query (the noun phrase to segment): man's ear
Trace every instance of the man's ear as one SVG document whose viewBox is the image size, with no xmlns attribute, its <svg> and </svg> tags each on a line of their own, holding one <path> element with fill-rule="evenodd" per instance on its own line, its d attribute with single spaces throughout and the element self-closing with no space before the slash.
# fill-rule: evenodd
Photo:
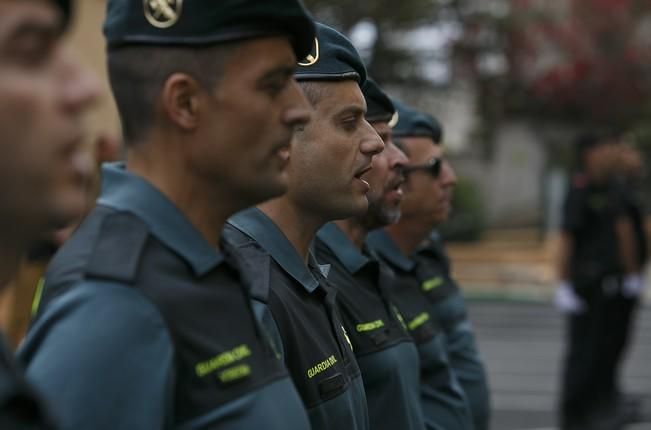
<svg viewBox="0 0 651 430">
<path fill-rule="evenodd" d="M 190 131 L 195 129 L 199 123 L 199 108 L 201 103 L 202 87 L 195 79 L 188 75 L 183 73 L 173 73 L 165 82 L 162 91 L 162 109 L 169 121 L 185 131 Z"/>
</svg>

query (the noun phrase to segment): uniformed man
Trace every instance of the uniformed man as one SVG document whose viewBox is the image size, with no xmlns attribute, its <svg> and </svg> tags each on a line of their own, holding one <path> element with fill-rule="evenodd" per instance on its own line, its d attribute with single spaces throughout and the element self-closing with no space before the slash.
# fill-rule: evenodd
<svg viewBox="0 0 651 430">
<path fill-rule="evenodd" d="M 360 87 L 366 79 L 366 70 L 358 53 L 346 37 L 329 27 L 317 23 L 317 34 L 312 53 L 299 62 L 296 76 L 314 109 L 312 122 L 298 131 L 292 147 L 289 169 L 289 189 L 286 195 L 239 214 L 230 220 L 226 235 L 227 239 L 238 245 L 240 252 L 255 263 L 262 288 L 258 292 L 259 302 L 271 311 L 268 329 L 277 333 L 279 349 L 306 406 L 314 430 L 338 429 L 355 430 L 368 428 L 367 404 L 359 368 L 335 302 L 336 292 L 329 284 L 308 249 L 318 230 L 329 221 L 364 213 L 369 205 L 366 196 L 370 186 L 361 178 L 371 167 L 372 157 L 383 150 L 383 142 L 365 118 L 366 104 Z"/>
<path fill-rule="evenodd" d="M 33 241 L 49 231 L 67 223 L 81 213 L 84 203 L 84 184 L 92 167 L 92 161 L 82 149 L 84 131 L 82 117 L 97 98 L 99 87 L 94 77 L 81 67 L 61 42 L 70 18 L 71 6 L 69 1 L 39 1 L 9 0 L 0 2 L 0 136 L 0 294 L 17 272 L 19 263 Z M 0 429 L 51 429 L 55 427 L 47 416 L 47 408 L 42 406 L 18 369 L 0 330 Z"/>
<path fill-rule="evenodd" d="M 420 141 L 410 136 L 411 131 L 399 128 L 398 132 L 404 144 L 410 151 L 409 184 L 405 207 L 406 215 L 404 223 L 390 227 L 386 230 L 400 248 L 410 249 L 409 239 L 401 246 L 400 242 L 412 232 L 414 239 L 425 234 L 427 230 L 431 232 L 418 247 L 412 258 L 416 265 L 415 274 L 421 284 L 421 290 L 427 297 L 433 307 L 433 311 L 446 335 L 446 342 L 452 368 L 467 398 L 472 413 L 475 430 L 485 430 L 489 428 L 490 414 L 490 396 L 487 375 L 478 350 L 473 329 L 467 315 L 465 301 L 458 285 L 451 275 L 450 261 L 444 246 L 436 231 L 431 231 L 445 222 L 449 218 L 452 194 L 456 179 L 453 167 L 441 157 L 437 193 L 431 192 L 432 172 L 419 168 L 432 160 L 418 149 L 431 149 L 429 142 Z M 440 143 L 442 139 L 442 130 L 439 125 L 439 134 L 433 140 Z M 434 197 L 432 203 L 438 206 L 435 210 L 426 199 L 428 195 Z"/>
<path fill-rule="evenodd" d="M 613 179 L 618 189 L 622 191 L 622 199 L 633 230 L 635 254 L 633 269 L 641 272 L 629 274 L 622 283 L 618 293 L 611 302 L 607 319 L 612 330 L 607 336 L 611 342 L 609 348 L 609 359 L 607 366 L 609 376 L 607 382 L 610 390 L 614 393 L 620 408 L 628 422 L 644 420 L 643 397 L 637 394 L 623 392 L 620 379 L 621 367 L 628 351 L 632 339 L 638 309 L 642 301 L 646 283 L 642 273 L 648 262 L 649 256 L 649 245 L 645 228 L 645 207 L 643 200 L 644 167 L 641 152 L 627 143 L 620 135 L 613 142 L 615 164 Z"/>
<path fill-rule="evenodd" d="M 446 336 L 446 342 L 452 368 L 467 398 L 473 417 L 475 430 L 487 430 L 490 423 L 490 395 L 486 372 L 477 348 L 473 329 L 467 316 L 465 303 L 458 284 L 451 275 L 451 267 L 449 258 L 437 232 L 433 231 L 430 236 L 419 246 L 412 259 L 416 262 L 416 274 L 421 286 L 421 291 L 425 292 L 432 305 Z"/>
<path fill-rule="evenodd" d="M 562 428 L 568 430 L 577 429 L 586 430 L 606 428 L 620 428 L 630 417 L 618 387 L 618 370 L 630 322 L 630 315 L 623 314 L 641 292 L 642 281 L 639 275 L 644 259 L 640 253 L 642 242 L 636 238 L 633 208 L 629 191 L 612 176 L 612 143 L 607 139 L 593 135 L 584 135 L 577 142 L 580 163 L 579 170 L 574 176 L 564 206 L 559 265 L 560 285 L 556 295 L 556 304 L 567 314 L 568 334 L 563 376 L 560 418 Z"/>
<path fill-rule="evenodd" d="M 373 169 L 362 177 L 371 186 L 368 194 L 369 208 L 366 214 L 327 224 L 318 232 L 314 245 L 316 259 L 322 264 L 330 264 L 328 279 L 337 289 L 337 302 L 340 308 L 342 318 L 360 368 L 368 402 L 370 427 L 375 430 L 389 429 L 420 430 L 425 428 L 420 401 L 420 379 L 418 350 L 403 326 L 400 315 L 389 297 L 389 284 L 392 278 L 363 244 L 369 231 L 397 221 L 400 215 L 401 185 L 404 181 L 402 169 L 407 160 L 404 154 L 392 142 L 390 123 L 395 112 L 392 102 L 373 80 L 368 79 L 362 89 L 367 105 L 366 119 L 384 140 L 385 150 L 373 158 Z"/>
<path fill-rule="evenodd" d="M 460 352 L 466 352 L 467 342 L 464 337 L 469 329 L 459 318 L 466 315 L 459 309 L 442 311 L 438 298 L 432 294 L 438 285 L 430 288 L 431 281 L 422 279 L 423 270 L 430 271 L 430 263 L 417 260 L 415 253 L 421 244 L 428 236 L 434 225 L 449 209 L 449 193 L 455 182 L 454 172 L 442 161 L 441 128 L 437 121 L 430 116 L 397 103 L 399 118 L 394 133 L 408 157 L 410 163 L 404 168 L 408 178 L 404 186 L 405 194 L 401 208 L 402 216 L 399 222 L 369 235 L 368 243 L 394 271 L 397 279 L 394 283 L 394 296 L 412 334 L 421 351 L 421 360 L 423 368 L 423 411 L 430 427 L 440 429 L 474 429 L 473 417 L 467 393 L 462 388 L 458 365 L 469 359 L 460 357 Z"/>
<path fill-rule="evenodd" d="M 314 23 L 297 0 L 204 2 L 109 0 L 104 30 L 108 45 L 109 78 L 121 117 L 127 151 L 127 164 L 105 166 L 99 203 L 55 257 L 47 273 L 41 308 L 20 353 L 30 379 L 36 384 L 64 429 L 252 429 L 310 429 L 308 417 L 292 382 L 251 305 L 246 270 L 219 239 L 223 223 L 234 212 L 285 192 L 287 185 L 287 158 L 294 129 L 310 121 L 309 105 L 293 77 L 296 59 L 306 56 L 314 37 Z"/>
</svg>

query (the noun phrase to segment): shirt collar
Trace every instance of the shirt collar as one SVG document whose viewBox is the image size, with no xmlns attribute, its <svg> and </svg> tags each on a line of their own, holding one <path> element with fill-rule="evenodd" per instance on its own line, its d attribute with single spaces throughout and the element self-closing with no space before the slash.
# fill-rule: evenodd
<svg viewBox="0 0 651 430">
<path fill-rule="evenodd" d="M 272 220 L 265 214 L 257 208 L 250 208 L 236 214 L 228 220 L 229 224 L 241 231 L 253 239 L 266 250 L 275 261 L 291 276 L 305 288 L 308 292 L 312 293 L 319 285 L 318 281 L 312 274 L 307 266 L 296 250 L 284 234 Z"/>
<path fill-rule="evenodd" d="M 374 250 L 388 261 L 388 262 L 404 271 L 409 272 L 415 268 L 416 263 L 411 259 L 404 255 L 387 233 L 382 229 L 378 229 L 369 234 L 366 241 L 370 248 Z"/>
<path fill-rule="evenodd" d="M 102 166 L 102 192 L 97 202 L 99 204 L 135 214 L 148 225 L 152 234 L 158 239 L 188 262 L 197 276 L 202 276 L 224 261 L 224 255 L 208 243 L 201 234 L 172 202 L 151 184 L 141 177 L 128 171 L 123 163 L 110 163 Z"/>
<path fill-rule="evenodd" d="M 336 257 L 346 268 L 351 274 L 355 274 L 371 261 L 368 257 L 364 256 L 354 245 L 350 239 L 345 234 L 335 223 L 328 223 L 319 230 L 317 237 L 333 252 Z"/>
</svg>

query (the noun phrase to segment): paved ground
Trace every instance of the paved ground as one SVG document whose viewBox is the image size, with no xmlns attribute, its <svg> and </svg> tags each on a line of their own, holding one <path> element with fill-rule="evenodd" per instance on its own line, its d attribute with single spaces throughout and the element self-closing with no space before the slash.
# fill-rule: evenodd
<svg viewBox="0 0 651 430">
<path fill-rule="evenodd" d="M 494 416 L 492 430 L 550 430 L 555 428 L 555 407 L 558 390 L 560 362 L 563 351 L 562 320 L 550 305 L 542 304 L 484 301 L 469 301 L 469 309 L 478 337 L 481 351 L 488 369 L 492 387 Z M 633 346 L 625 366 L 624 387 L 626 391 L 650 396 L 647 406 L 651 406 L 651 307 L 647 306 L 639 315 L 638 324 Z M 627 430 L 651 430 L 651 422 L 628 427 Z"/>
</svg>

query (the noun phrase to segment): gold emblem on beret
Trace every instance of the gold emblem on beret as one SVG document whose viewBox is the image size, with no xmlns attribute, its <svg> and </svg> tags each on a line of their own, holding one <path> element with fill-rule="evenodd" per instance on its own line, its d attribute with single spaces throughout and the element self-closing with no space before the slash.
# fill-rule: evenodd
<svg viewBox="0 0 651 430">
<path fill-rule="evenodd" d="M 399 114 L 397 110 L 393 115 L 388 124 L 389 128 L 393 128 L 398 124 L 399 120 Z"/>
<path fill-rule="evenodd" d="M 306 56 L 303 60 L 298 62 L 299 67 L 300 66 L 307 67 L 312 65 L 318 62 L 320 54 L 319 47 L 319 42 L 317 38 L 315 38 L 311 53 Z"/>
<path fill-rule="evenodd" d="M 153 26 L 157 28 L 168 28 L 174 25 L 179 19 L 181 15 L 183 0 L 143 0 L 144 10 L 145 16 L 148 22 Z"/>
</svg>

